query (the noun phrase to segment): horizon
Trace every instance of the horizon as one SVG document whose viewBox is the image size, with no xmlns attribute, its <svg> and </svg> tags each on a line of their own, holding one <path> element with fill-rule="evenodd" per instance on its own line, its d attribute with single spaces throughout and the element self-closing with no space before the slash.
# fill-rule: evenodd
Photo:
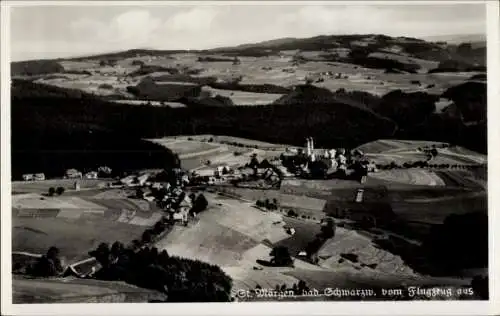
<svg viewBox="0 0 500 316">
<path fill-rule="evenodd" d="M 305 38 L 323 35 L 380 34 L 396 37 L 410 37 L 422 39 L 447 36 L 486 35 L 486 3 L 464 4 L 402 4 L 342 5 L 333 3 L 326 5 L 247 5 L 200 5 L 124 6 L 31 6 L 11 8 L 11 61 L 23 61 L 45 59 L 74 58 L 125 51 L 133 49 L 162 50 L 202 50 L 234 46 L 290 37 Z"/>
</svg>

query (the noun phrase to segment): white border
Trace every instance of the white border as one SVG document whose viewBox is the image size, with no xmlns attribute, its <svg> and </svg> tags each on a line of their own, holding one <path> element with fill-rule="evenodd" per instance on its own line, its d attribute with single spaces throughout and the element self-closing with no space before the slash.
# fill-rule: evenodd
<svg viewBox="0 0 500 316">
<path fill-rule="evenodd" d="M 498 268 L 493 268 L 500 266 L 498 243 L 498 233 L 494 235 L 495 230 L 500 227 L 500 218 L 495 211 L 500 202 L 493 192 L 500 192 L 497 180 L 500 176 L 499 151 L 494 142 L 500 137 L 500 124 L 496 124 L 495 119 L 500 118 L 499 95 L 500 80 L 499 75 L 500 66 L 499 43 L 499 3 L 495 1 L 359 1 L 352 2 L 340 1 L 306 1 L 312 5 L 326 5 L 367 4 L 371 5 L 396 4 L 427 5 L 461 3 L 484 3 L 487 9 L 488 45 L 487 51 L 488 65 L 488 163 L 489 208 L 490 302 L 472 302 L 468 301 L 454 302 L 354 302 L 316 303 L 312 302 L 290 303 L 229 303 L 151 304 L 12 304 L 11 251 L 10 144 L 10 52 L 8 44 L 10 40 L 10 26 L 9 19 L 10 7 L 63 5 L 102 6 L 213 5 L 304 5 L 306 2 L 278 1 L 171 1 L 165 2 L 151 1 L 1 1 L 1 8 L 1 126 L 1 208 L 2 212 L 1 225 L 1 252 L 2 256 L 1 267 L 1 314 L 6 315 L 112 315 L 180 315 L 253 315 L 257 314 L 274 315 L 332 315 L 347 314 L 386 315 L 390 314 L 403 315 L 485 315 L 500 314 L 500 292 L 498 288 L 500 281 Z"/>
</svg>

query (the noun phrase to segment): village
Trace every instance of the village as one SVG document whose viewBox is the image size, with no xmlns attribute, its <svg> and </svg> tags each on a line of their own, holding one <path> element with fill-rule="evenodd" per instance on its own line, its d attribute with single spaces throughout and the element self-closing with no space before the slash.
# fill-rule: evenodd
<svg viewBox="0 0 500 316">
<path fill-rule="evenodd" d="M 421 258 L 419 247 L 432 226 L 443 221 L 461 200 L 439 202 L 444 212 L 432 213 L 423 203 L 413 203 L 411 199 L 451 194 L 470 200 L 471 207 L 478 207 L 482 197 L 470 183 L 457 194 L 456 188 L 429 184 L 401 184 L 396 176 L 401 172 L 430 174 L 439 168 L 439 159 L 451 158 L 448 144 L 401 143 L 402 148 L 394 155 L 410 155 L 406 163 L 386 160 L 393 152 L 374 154 L 373 147 L 399 143 L 395 141 L 381 141 L 351 149 L 343 148 L 316 148 L 314 138 L 306 137 L 303 147 L 262 143 L 242 139 L 200 135 L 167 138 L 157 141 L 180 156 L 181 167 L 166 169 L 148 169 L 120 172 L 104 165 L 93 169 L 67 169 L 58 177 L 47 177 L 41 172 L 22 175 L 23 181 L 14 181 L 16 228 L 22 236 L 28 234 L 23 227 L 33 225 L 48 231 L 64 226 L 93 227 L 85 230 L 86 237 L 66 234 L 64 244 L 56 232 L 49 237 L 27 244 L 22 239 L 15 239 L 15 255 L 23 262 L 32 255 L 29 251 L 40 253 L 50 245 L 62 245 L 63 252 L 73 254 L 65 275 L 82 279 L 94 278 L 101 268 L 95 259 L 86 256 L 89 248 L 95 249 L 94 236 L 102 229 L 105 237 L 130 243 L 135 251 L 152 247 L 172 255 L 216 264 L 234 280 L 236 288 L 254 289 L 266 284 L 271 288 L 305 280 L 320 288 L 330 285 L 333 271 L 345 269 L 354 273 L 391 275 L 403 273 L 419 279 L 423 270 L 430 269 Z M 315 281 L 307 277 L 315 272 L 329 274 Z M 288 273 L 297 273 L 295 279 L 289 279 Z M 395 175 L 390 180 L 383 173 Z"/>
<path fill-rule="evenodd" d="M 156 203 L 159 207 L 169 214 L 172 221 L 187 225 L 189 217 L 196 218 L 196 212 L 193 212 L 194 192 L 207 189 L 224 192 L 227 187 L 251 188 L 263 190 L 279 190 L 283 181 L 297 179 L 334 179 L 354 180 L 364 185 L 369 172 L 376 172 L 377 168 L 374 163 L 366 158 L 361 150 L 347 151 L 343 148 L 335 149 L 315 149 L 314 144 L 314 139 L 310 137 L 306 139 L 304 148 L 288 147 L 285 152 L 268 159 L 259 160 L 258 154 L 252 154 L 250 160 L 243 165 L 231 165 L 217 164 L 206 166 L 201 170 L 184 170 L 179 168 L 170 170 L 140 171 L 111 179 L 112 169 L 106 166 L 101 166 L 95 170 L 87 170 L 83 172 L 73 168 L 65 171 L 61 179 L 74 180 L 72 187 L 73 191 L 78 191 L 82 189 L 80 183 L 82 179 L 105 180 L 105 184 L 100 183 L 101 188 L 117 189 L 121 188 L 134 189 L 135 194 L 134 198 Z M 22 177 L 25 182 L 47 180 L 43 172 L 33 174 L 24 174 Z M 356 202 L 362 203 L 364 189 L 358 189 L 353 197 Z M 56 192 L 55 188 L 50 187 L 48 192 Z"/>
</svg>

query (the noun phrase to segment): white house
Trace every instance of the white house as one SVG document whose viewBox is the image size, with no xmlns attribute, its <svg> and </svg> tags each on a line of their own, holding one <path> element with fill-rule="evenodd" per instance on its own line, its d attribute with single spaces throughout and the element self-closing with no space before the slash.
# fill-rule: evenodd
<svg viewBox="0 0 500 316">
<path fill-rule="evenodd" d="M 45 180 L 46 179 L 44 173 L 38 173 L 33 175 L 34 179 L 34 180 L 41 181 Z"/>
<path fill-rule="evenodd" d="M 150 176 L 150 175 L 146 173 L 144 174 L 143 174 L 137 177 L 137 181 L 141 186 L 144 185 L 149 178 Z"/>
<path fill-rule="evenodd" d="M 24 181 L 32 181 L 34 179 L 34 175 L 32 174 L 23 174 L 22 177 Z"/>
<path fill-rule="evenodd" d="M 343 154 L 339 154 L 338 159 L 339 164 L 346 164 L 347 160 L 347 159 Z"/>
<path fill-rule="evenodd" d="M 86 173 L 85 176 L 86 179 L 97 179 L 98 177 L 98 173 L 96 171 L 93 171 Z"/>
<path fill-rule="evenodd" d="M 120 182 L 125 185 L 129 185 L 128 186 L 132 185 L 135 180 L 135 176 L 131 175 L 129 176 L 128 176 L 124 178 L 120 179 Z"/>
<path fill-rule="evenodd" d="M 184 224 L 186 224 L 188 220 L 188 212 L 179 211 L 172 214 L 173 220 L 176 221 L 180 222 Z"/>
<path fill-rule="evenodd" d="M 65 174 L 67 178 L 82 178 L 82 173 L 75 169 L 68 169 Z"/>
</svg>

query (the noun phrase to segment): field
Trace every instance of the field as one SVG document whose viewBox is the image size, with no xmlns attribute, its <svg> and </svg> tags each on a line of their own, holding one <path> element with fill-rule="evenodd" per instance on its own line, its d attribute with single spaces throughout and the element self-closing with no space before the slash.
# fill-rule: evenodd
<svg viewBox="0 0 500 316">
<path fill-rule="evenodd" d="M 13 281 L 13 304 L 25 303 L 105 303 L 144 302 L 166 298 L 158 292 L 137 287 L 121 282 L 112 282 L 87 279 L 32 279 L 19 276 L 14 276 Z"/>
<path fill-rule="evenodd" d="M 435 145 L 438 147 L 444 143 L 437 142 L 425 141 L 401 140 L 392 140 L 384 139 L 367 143 L 362 145 L 356 148 L 368 153 L 373 154 L 388 152 L 386 153 L 393 152 L 414 150 L 420 147 L 430 146 Z"/>
<path fill-rule="evenodd" d="M 397 169 L 395 170 L 382 170 L 372 174 L 369 176 L 371 177 L 388 181 L 416 185 L 441 186 L 445 186 L 445 182 L 434 172 L 429 170 L 415 169 Z"/>
<path fill-rule="evenodd" d="M 301 248 L 308 237 L 310 229 L 306 231 L 298 228 L 297 237 L 290 237 L 283 227 L 284 223 L 282 217 L 278 214 L 270 212 L 262 212 L 245 203 L 230 199 L 223 198 L 210 194 L 206 194 L 210 204 L 210 208 L 199 215 L 199 221 L 189 228 L 177 227 L 156 245 L 159 249 L 166 249 L 172 255 L 193 258 L 220 265 L 235 281 L 236 287 L 252 288 L 257 284 L 263 286 L 271 282 L 272 287 L 278 283 L 291 282 L 290 277 L 283 276 L 280 271 L 291 269 L 289 268 L 267 267 L 262 271 L 255 272 L 252 267 L 257 265 L 256 260 L 269 260 L 270 244 L 279 245 L 283 243 L 293 246 L 297 249 Z M 296 265 L 313 269 L 321 269 L 296 259 Z M 296 221 L 295 226 L 304 227 L 308 225 Z M 315 228 L 316 229 L 317 224 L 312 224 Z"/>
<path fill-rule="evenodd" d="M 290 87 L 305 83 L 307 78 L 312 79 L 313 84 L 334 91 L 340 89 L 364 91 L 378 95 L 382 95 L 392 90 L 399 89 L 407 92 L 424 91 L 435 94 L 441 93 L 449 87 L 463 82 L 474 73 L 450 73 L 428 74 L 427 71 L 439 65 L 437 61 L 422 59 L 400 53 L 393 52 L 388 49 L 382 49 L 369 56 L 378 58 L 417 64 L 421 67 L 416 74 L 398 73 L 387 73 L 382 69 L 371 69 L 353 64 L 335 61 L 325 56 L 331 53 L 346 57 L 350 49 L 340 48 L 327 51 L 300 51 L 296 50 L 259 57 L 238 56 L 239 64 L 232 64 L 231 57 L 214 54 L 210 57 L 221 58 L 229 61 L 200 61 L 197 53 L 173 53 L 168 56 L 142 56 L 118 58 L 115 65 L 100 65 L 100 60 L 91 58 L 79 61 L 69 60 L 59 61 L 66 71 L 41 77 L 36 82 L 67 88 L 77 89 L 102 96 L 117 95 L 133 98 L 126 87 L 135 85 L 147 76 L 170 74 L 162 69 L 147 71 L 137 76 L 130 75 L 141 68 L 137 65 L 131 65 L 135 61 L 141 61 L 147 66 L 175 69 L 180 72 L 193 72 L 192 77 L 213 77 L 223 81 L 241 78 L 240 84 L 271 84 L 283 87 Z M 252 93 L 235 90 L 220 90 L 204 86 L 203 90 L 229 98 L 237 105 L 246 105 L 269 104 L 279 98 L 281 94 L 265 93 Z M 298 53 L 308 61 L 294 65 L 293 56 Z M 180 77 L 172 80 L 180 83 L 187 80 Z M 334 76 L 325 76 L 324 72 L 331 72 Z"/>
<path fill-rule="evenodd" d="M 458 146 L 444 148 L 440 148 L 444 143 L 421 141 L 389 140 L 378 140 L 357 147 L 364 152 L 367 158 L 378 164 L 386 164 L 395 163 L 401 165 L 405 163 L 410 163 L 418 161 L 426 161 L 430 166 L 437 165 L 443 165 L 456 166 L 484 164 L 488 161 L 486 156 Z M 381 180 L 391 183 L 396 183 L 416 185 L 441 186 L 445 186 L 486 187 L 486 182 L 485 169 L 479 169 L 483 171 L 466 170 L 468 171 L 421 169 L 411 168 L 413 169 L 403 169 L 383 170 L 370 174 L 369 178 Z M 424 148 L 431 148 L 436 145 L 438 155 L 429 160 L 421 149 Z M 477 174 L 482 172 L 483 175 Z"/>
<path fill-rule="evenodd" d="M 204 135 L 181 136 L 177 136 L 176 138 L 185 140 L 189 138 L 195 141 L 200 141 L 205 142 L 211 139 L 214 143 L 227 144 L 233 144 L 235 143 L 242 147 L 247 148 L 253 148 L 262 150 L 277 151 L 284 151 L 288 145 L 271 143 L 250 139 L 232 136 L 204 134 Z"/>
<path fill-rule="evenodd" d="M 173 231 L 157 244 L 158 249 L 166 249 L 172 255 L 194 258 L 220 265 L 233 279 L 234 284 L 233 289 L 253 289 L 258 285 L 264 288 L 273 289 L 277 284 L 290 286 L 300 280 L 305 280 L 309 286 L 322 290 L 326 287 L 339 286 L 353 287 L 360 284 L 377 286 L 376 280 L 389 283 L 396 287 L 397 276 L 416 284 L 430 282 L 431 278 L 424 277 L 414 272 L 401 258 L 375 246 L 370 238 L 358 232 L 339 227 L 335 237 L 328 240 L 319 250 L 319 265 L 314 265 L 298 259 L 294 259 L 294 267 L 263 267 L 263 270 L 255 270 L 256 260 L 270 260 L 269 254 L 272 246 L 284 246 L 288 248 L 292 256 L 297 256 L 320 231 L 320 224 L 311 221 L 282 217 L 278 214 L 260 211 L 243 202 L 206 193 L 210 204 L 209 209 L 199 215 L 199 221 L 187 227 L 175 227 Z M 349 253 L 358 255 L 358 262 L 349 262 L 346 258 L 339 263 L 340 256 Z M 282 225 L 292 227 L 297 231 L 293 236 L 287 235 Z"/>
<path fill-rule="evenodd" d="M 199 221 L 193 226 L 186 229 L 181 227 L 174 229 L 165 239 L 158 243 L 158 247 L 166 248 L 171 253 L 181 256 L 202 258 L 208 261 L 224 261 L 224 266 L 240 266 L 244 260 L 243 254 L 260 243 L 264 240 L 275 241 L 288 237 L 282 226 L 273 224 L 282 220 L 280 215 L 269 212 L 263 212 L 245 203 L 230 199 L 223 198 L 206 193 L 211 208 L 199 215 Z M 219 255 L 220 252 L 225 253 L 224 255 Z"/>
<path fill-rule="evenodd" d="M 29 193 L 47 193 L 50 187 L 62 187 L 66 189 L 66 191 L 74 189 L 74 184 L 76 180 L 72 179 L 59 179 L 55 180 L 49 180 L 28 182 L 24 181 L 15 181 L 11 182 L 12 186 L 12 194 Z M 78 179 L 79 184 L 81 189 L 98 189 L 104 187 L 108 181 L 100 179 L 96 180 L 92 179 Z"/>
<path fill-rule="evenodd" d="M 241 105 L 260 105 L 271 104 L 282 96 L 281 94 L 263 93 L 243 92 L 245 91 L 228 90 L 216 89 L 208 87 L 204 87 L 203 90 L 211 93 L 212 97 L 218 95 L 230 98 L 234 104 Z"/>
<path fill-rule="evenodd" d="M 379 248 L 372 242 L 371 238 L 365 236 L 353 230 L 348 230 L 337 226 L 335 237 L 327 241 L 319 251 L 318 256 L 323 259 L 320 263 L 321 266 L 333 269 L 339 269 L 347 267 L 355 268 L 362 268 L 361 264 L 368 265 L 374 265 L 374 268 L 366 267 L 384 273 L 400 273 L 405 275 L 414 273 L 404 262 L 400 257 L 392 254 Z M 358 261 L 353 263 L 347 259 L 342 258 L 341 254 L 352 254 L 357 255 Z"/>
<path fill-rule="evenodd" d="M 85 191 L 90 194 L 82 196 L 73 196 L 71 191 L 61 196 L 49 197 L 33 193 L 12 195 L 12 226 L 13 234 L 12 243 L 13 251 L 26 252 L 37 254 L 43 254 L 52 246 L 59 247 L 62 256 L 70 263 L 88 258 L 88 252 L 96 247 L 101 242 L 113 243 L 115 241 L 120 241 L 126 244 L 134 239 L 139 239 L 145 229 L 154 225 L 163 215 L 155 206 L 145 201 L 126 198 L 131 193 L 123 190 L 109 190 Z M 34 184 L 38 189 L 39 183 Z"/>
<path fill-rule="evenodd" d="M 288 248 L 291 255 L 293 256 L 297 256 L 299 252 L 304 251 L 308 243 L 312 241 L 319 232 L 320 234 L 320 224 L 316 222 L 308 221 L 287 217 L 283 219 L 287 226 L 295 229 L 295 234 L 288 238 L 281 240 L 273 245 L 276 246 L 284 246 Z"/>
<path fill-rule="evenodd" d="M 379 140 L 356 147 L 363 151 L 368 158 L 376 163 L 382 164 L 386 164 L 394 161 L 399 164 L 407 162 L 422 161 L 426 161 L 426 155 L 422 150 L 418 150 L 426 147 L 431 148 L 435 145 L 438 152 L 438 155 L 430 160 L 428 164 L 481 164 L 486 163 L 487 159 L 485 155 L 469 150 L 459 146 L 455 146 L 446 148 L 440 148 L 444 143 L 425 141 L 386 140 Z"/>
<path fill-rule="evenodd" d="M 249 162 L 252 154 L 257 154 L 258 159 L 269 158 L 279 155 L 279 152 L 271 151 L 260 149 L 241 147 L 227 144 L 231 138 L 222 136 L 215 136 L 216 139 L 209 135 L 200 135 L 196 136 L 184 136 L 149 140 L 166 147 L 178 154 L 181 161 L 181 166 L 186 169 L 191 170 L 205 169 L 207 168 L 212 169 L 218 166 L 223 166 L 236 167 L 241 166 Z M 250 144 L 248 140 L 241 139 L 233 141 L 243 144 L 246 142 Z M 268 146 L 268 143 L 260 143 L 263 147 Z M 278 145 L 272 145 L 276 148 Z M 207 165 L 208 160 L 211 163 Z M 208 142 L 211 137 L 212 141 Z"/>
<path fill-rule="evenodd" d="M 453 186 L 463 187 L 480 188 L 487 189 L 487 183 L 486 174 L 478 174 L 478 172 L 469 171 L 448 170 L 444 171 L 436 171 L 436 174 L 444 181 L 446 185 Z"/>
<path fill-rule="evenodd" d="M 402 201 L 394 201 L 391 205 L 393 210 L 397 215 L 400 218 L 406 221 L 418 222 L 436 224 L 442 223 L 447 216 L 453 214 L 463 214 L 476 211 L 480 211 L 486 213 L 488 209 L 487 204 L 487 192 L 471 192 L 459 195 L 438 197 L 434 198 L 420 198 L 406 199 Z"/>
</svg>

